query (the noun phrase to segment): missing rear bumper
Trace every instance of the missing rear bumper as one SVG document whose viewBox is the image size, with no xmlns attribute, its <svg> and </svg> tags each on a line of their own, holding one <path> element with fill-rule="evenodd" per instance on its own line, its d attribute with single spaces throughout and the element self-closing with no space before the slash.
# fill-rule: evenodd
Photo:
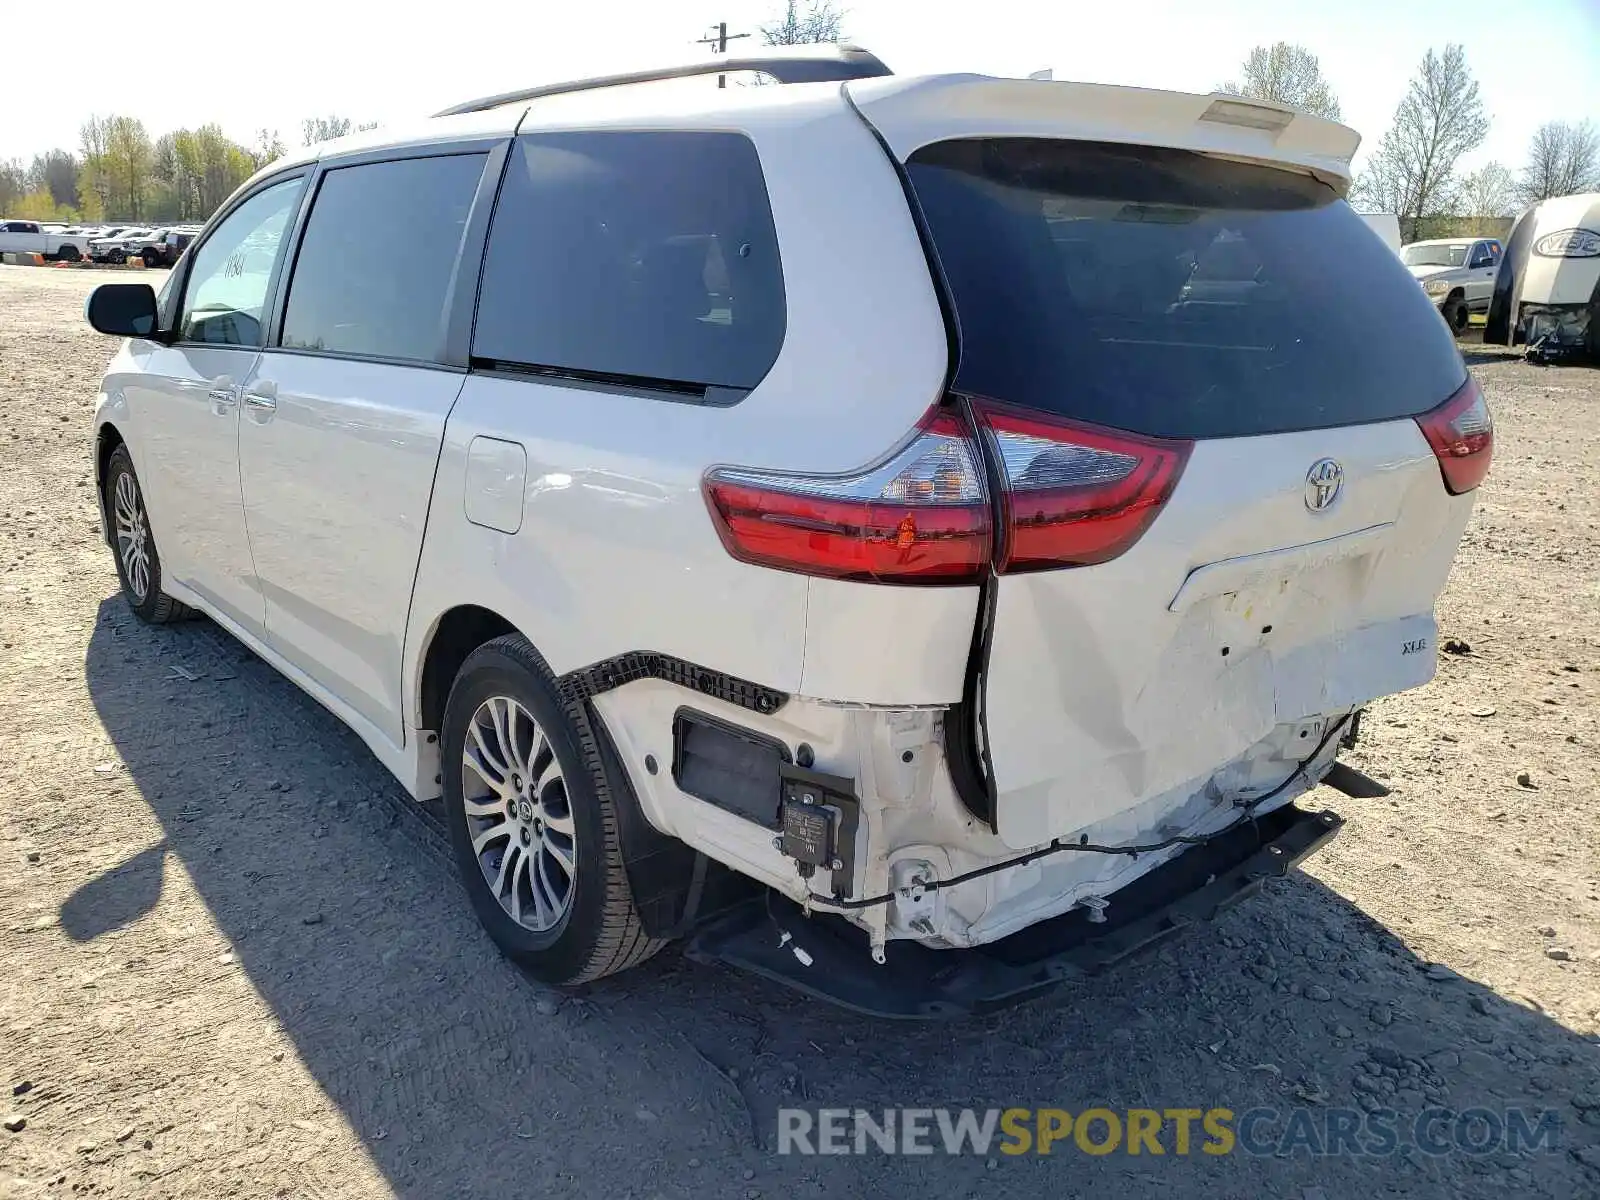
<svg viewBox="0 0 1600 1200">
<path fill-rule="evenodd" d="M 1096 923 L 1080 908 L 971 950 L 933 950 L 911 941 L 890 942 L 884 965 L 872 964 L 864 932 L 833 916 L 805 917 L 795 905 L 773 894 L 731 910 L 701 928 L 685 949 L 693 960 L 728 964 L 796 988 L 809 995 L 868 1015 L 904 1019 L 952 1018 L 1007 1007 L 1068 981 L 1109 968 L 1259 891 L 1265 879 L 1280 877 L 1335 836 L 1344 822 L 1332 811 L 1310 813 L 1291 804 L 1177 857 L 1114 894 L 1108 919 Z"/>
</svg>

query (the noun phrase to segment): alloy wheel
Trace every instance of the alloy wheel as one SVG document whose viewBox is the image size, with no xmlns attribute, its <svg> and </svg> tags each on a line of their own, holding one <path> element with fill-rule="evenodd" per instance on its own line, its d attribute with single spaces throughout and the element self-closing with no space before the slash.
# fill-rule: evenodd
<svg viewBox="0 0 1600 1200">
<path fill-rule="evenodd" d="M 461 764 L 463 808 L 474 855 L 488 885 L 503 910 L 522 927 L 538 933 L 555 928 L 571 906 L 577 867 L 574 821 L 563 772 L 548 737 L 526 708 L 510 696 L 492 696 L 479 705 L 468 725 Z"/>
<path fill-rule="evenodd" d="M 126 472 L 117 477 L 114 499 L 114 526 L 125 577 L 137 600 L 142 602 L 148 597 L 150 582 L 150 564 L 148 524 L 136 483 L 132 475 Z"/>
</svg>

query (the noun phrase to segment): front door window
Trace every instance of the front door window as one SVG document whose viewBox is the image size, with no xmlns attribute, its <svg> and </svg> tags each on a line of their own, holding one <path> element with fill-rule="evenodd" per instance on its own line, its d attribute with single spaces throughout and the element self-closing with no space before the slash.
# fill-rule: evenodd
<svg viewBox="0 0 1600 1200">
<path fill-rule="evenodd" d="M 218 345 L 261 346 L 267 293 L 278 250 L 300 195 L 302 179 L 292 178 L 263 189 L 237 207 L 199 247 L 190 271 L 178 326 L 179 341 Z"/>
</svg>

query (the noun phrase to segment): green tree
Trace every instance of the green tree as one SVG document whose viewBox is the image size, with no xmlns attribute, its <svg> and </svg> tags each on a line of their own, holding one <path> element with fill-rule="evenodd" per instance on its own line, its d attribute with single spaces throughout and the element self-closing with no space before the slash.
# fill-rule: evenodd
<svg viewBox="0 0 1600 1200">
<path fill-rule="evenodd" d="M 108 118 L 106 168 L 116 202 L 109 206 L 136 221 L 144 217 L 148 194 L 152 181 L 153 146 L 142 122 L 135 118 L 117 115 Z"/>
<path fill-rule="evenodd" d="M 194 134 L 199 169 L 198 182 L 199 215 L 208 216 L 217 209 L 238 186 L 255 171 L 255 163 L 249 152 L 227 138 L 219 126 L 213 123 L 200 127 Z"/>
<path fill-rule="evenodd" d="M 111 189 L 107 152 L 108 138 L 107 119 L 91 116 L 80 129 L 81 162 L 78 191 L 81 203 L 87 211 L 92 208 L 97 218 L 104 217 L 110 207 Z"/>
<path fill-rule="evenodd" d="M 11 216 L 15 204 L 28 190 L 26 173 L 19 161 L 0 161 L 0 216 Z"/>
<path fill-rule="evenodd" d="M 39 221 L 74 221 L 78 219 L 77 209 L 69 205 L 58 205 L 47 188 L 40 187 L 30 191 L 15 200 L 8 215 L 18 218 Z"/>
<path fill-rule="evenodd" d="M 56 206 L 70 208 L 75 207 L 78 199 L 77 194 L 78 164 L 73 154 L 65 149 L 53 149 L 43 154 L 35 156 L 28 173 L 31 190 L 47 190 Z"/>
</svg>

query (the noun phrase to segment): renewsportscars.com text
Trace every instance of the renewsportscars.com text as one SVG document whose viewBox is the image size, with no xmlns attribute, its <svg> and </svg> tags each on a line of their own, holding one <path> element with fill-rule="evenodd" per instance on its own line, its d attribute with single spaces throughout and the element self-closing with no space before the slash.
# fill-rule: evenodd
<svg viewBox="0 0 1600 1200">
<path fill-rule="evenodd" d="M 1353 1108 L 1255 1108 L 1237 1113 L 1227 1108 L 1092 1108 L 1081 1110 L 1017 1107 L 1002 1109 L 901 1108 L 880 1110 L 783 1108 L 778 1111 L 778 1153 L 783 1154 L 859 1155 L 873 1153 L 909 1155 L 960 1154 L 1048 1155 L 1056 1152 L 1140 1156 L 1230 1155 L 1389 1156 L 1415 1150 L 1428 1155 L 1517 1153 L 1558 1149 L 1560 1119 L 1553 1110 L 1429 1108 L 1410 1115 L 1383 1108 L 1370 1112 Z"/>
</svg>

